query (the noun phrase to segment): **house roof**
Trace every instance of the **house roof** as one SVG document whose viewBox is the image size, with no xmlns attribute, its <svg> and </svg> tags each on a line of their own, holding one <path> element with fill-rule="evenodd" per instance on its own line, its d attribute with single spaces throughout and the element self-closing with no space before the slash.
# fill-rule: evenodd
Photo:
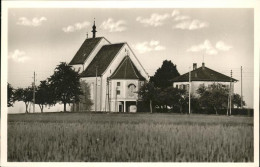
<svg viewBox="0 0 260 167">
<path fill-rule="evenodd" d="M 230 79 L 233 82 L 239 81 L 235 79 L 220 73 L 209 68 L 205 67 L 201 67 L 196 69 L 192 71 L 191 72 L 191 81 L 207 81 L 224 82 L 230 82 Z M 189 82 L 189 72 L 186 73 L 173 79 L 172 81 L 175 82 Z"/>
<path fill-rule="evenodd" d="M 115 71 L 111 76 L 110 79 L 132 79 L 145 80 L 145 79 L 140 73 L 134 64 L 131 60 L 129 56 L 125 56 L 123 60 L 121 62 L 118 67 Z"/>
<path fill-rule="evenodd" d="M 120 43 L 116 44 L 113 44 L 105 45 L 101 48 L 97 54 L 88 66 L 85 71 L 83 71 L 80 75 L 80 77 L 95 77 L 96 75 L 96 67 L 97 69 L 97 76 L 101 76 L 110 64 L 117 54 L 121 49 L 125 43 Z"/>
<path fill-rule="evenodd" d="M 95 38 L 89 38 L 85 40 L 73 58 L 69 64 L 71 65 L 84 64 L 85 60 L 88 58 L 91 53 L 101 40 L 104 37 L 99 37 Z"/>
</svg>

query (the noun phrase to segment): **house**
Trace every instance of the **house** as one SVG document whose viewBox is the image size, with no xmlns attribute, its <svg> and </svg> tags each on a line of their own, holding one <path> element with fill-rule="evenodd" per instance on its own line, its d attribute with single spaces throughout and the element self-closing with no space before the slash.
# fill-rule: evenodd
<svg viewBox="0 0 260 167">
<path fill-rule="evenodd" d="M 198 88 L 202 85 L 206 86 L 206 87 L 213 84 L 214 83 L 219 83 L 227 87 L 228 88 L 229 88 L 231 84 L 231 91 L 233 94 L 234 90 L 234 83 L 238 81 L 238 80 L 235 79 L 220 73 L 209 68 L 205 66 L 205 63 L 202 63 L 202 66 L 199 68 L 197 68 L 197 64 L 195 63 L 193 63 L 193 69 L 190 73 L 191 77 L 190 78 L 191 84 L 190 82 L 191 88 L 191 94 L 195 95 L 196 97 L 198 94 L 196 92 Z M 189 72 L 186 73 L 177 77 L 172 80 L 173 82 L 173 87 L 181 89 L 185 89 L 185 90 L 189 91 Z"/>
<path fill-rule="evenodd" d="M 112 43 L 104 37 L 96 37 L 96 28 L 95 21 L 92 30 L 93 35 L 92 38 L 87 38 L 83 43 L 69 64 L 73 66 L 77 70 L 80 72 L 81 81 L 85 81 L 89 85 L 90 93 L 90 97 L 93 103 L 94 103 L 91 109 L 93 111 L 101 111 L 124 112 L 135 112 L 138 99 L 138 94 L 137 92 L 144 83 L 149 78 L 147 73 L 128 44 L 126 42 L 118 43 Z"/>
</svg>

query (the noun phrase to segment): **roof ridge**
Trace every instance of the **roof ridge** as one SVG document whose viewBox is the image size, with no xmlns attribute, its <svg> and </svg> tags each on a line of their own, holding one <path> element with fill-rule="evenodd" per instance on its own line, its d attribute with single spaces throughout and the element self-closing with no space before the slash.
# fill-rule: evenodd
<svg viewBox="0 0 260 167">
<path fill-rule="evenodd" d="M 104 38 L 107 42 L 111 44 L 111 42 L 103 36 L 99 38 Z"/>
<path fill-rule="evenodd" d="M 112 43 L 103 45 L 104 46 L 115 45 L 124 44 L 126 43 Z"/>
</svg>

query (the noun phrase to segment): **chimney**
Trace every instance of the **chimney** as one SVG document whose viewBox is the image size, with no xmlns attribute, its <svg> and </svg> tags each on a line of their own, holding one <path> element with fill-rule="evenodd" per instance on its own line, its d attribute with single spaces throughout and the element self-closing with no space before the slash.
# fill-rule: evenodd
<svg viewBox="0 0 260 167">
<path fill-rule="evenodd" d="M 193 63 L 193 70 L 196 70 L 197 68 L 197 63 Z"/>
<path fill-rule="evenodd" d="M 205 63 L 203 61 L 202 65 L 202 69 L 206 68 L 205 67 Z"/>
</svg>

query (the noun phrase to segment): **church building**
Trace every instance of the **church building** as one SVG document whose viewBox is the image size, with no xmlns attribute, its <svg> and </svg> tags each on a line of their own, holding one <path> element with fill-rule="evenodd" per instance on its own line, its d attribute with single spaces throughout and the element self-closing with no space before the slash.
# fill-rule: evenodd
<svg viewBox="0 0 260 167">
<path fill-rule="evenodd" d="M 138 91 L 141 86 L 148 80 L 148 74 L 145 70 L 136 56 L 128 44 L 124 42 L 120 43 L 112 43 L 104 37 L 96 37 L 96 28 L 95 23 L 92 27 L 92 38 L 87 38 L 76 53 L 69 64 L 73 66 L 77 70 L 80 72 L 81 81 L 83 81 L 88 84 L 90 93 L 90 98 L 93 103 L 90 111 L 117 112 L 136 112 L 136 107 L 139 99 L 138 95 Z"/>
</svg>

